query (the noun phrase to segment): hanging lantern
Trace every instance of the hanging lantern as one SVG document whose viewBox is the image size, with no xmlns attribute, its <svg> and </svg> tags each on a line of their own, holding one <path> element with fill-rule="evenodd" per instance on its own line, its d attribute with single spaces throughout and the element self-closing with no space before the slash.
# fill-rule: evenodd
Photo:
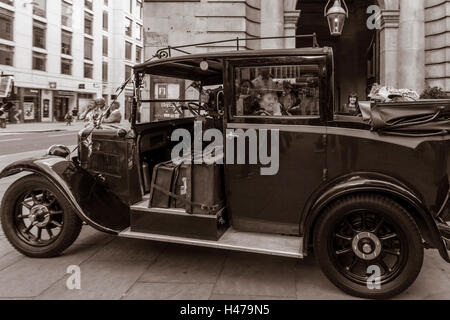
<svg viewBox="0 0 450 320">
<path fill-rule="evenodd" d="M 346 9 L 344 9 L 341 4 L 341 0 L 335 0 L 333 5 L 327 12 L 327 8 L 329 5 L 331 0 L 329 0 L 324 10 L 324 16 L 327 18 L 330 30 L 331 36 L 340 36 L 342 33 L 346 18 L 348 18 L 348 9 L 345 0 L 342 0 Z"/>
</svg>

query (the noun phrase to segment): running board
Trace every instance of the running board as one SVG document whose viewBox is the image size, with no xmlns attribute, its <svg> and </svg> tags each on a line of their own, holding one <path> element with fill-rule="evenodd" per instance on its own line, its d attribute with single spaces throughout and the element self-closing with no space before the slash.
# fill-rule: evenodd
<svg viewBox="0 0 450 320">
<path fill-rule="evenodd" d="M 132 232 L 129 228 L 118 234 L 121 237 L 148 240 L 188 245 L 214 248 L 254 253 L 269 255 L 297 258 L 303 258 L 302 249 L 303 239 L 299 237 L 288 236 L 256 233 L 242 232 L 237 231 L 230 227 L 218 241 L 203 240 L 181 237 L 146 233 Z"/>
</svg>

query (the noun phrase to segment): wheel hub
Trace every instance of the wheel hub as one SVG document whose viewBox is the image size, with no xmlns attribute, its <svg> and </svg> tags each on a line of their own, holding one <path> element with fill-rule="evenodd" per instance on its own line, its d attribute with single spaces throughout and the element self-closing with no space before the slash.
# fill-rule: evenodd
<svg viewBox="0 0 450 320">
<path fill-rule="evenodd" d="M 40 228 L 46 227 L 49 224 L 50 220 L 50 215 L 49 211 L 47 207 L 39 204 L 40 205 L 36 205 L 31 208 L 29 218 L 32 224 L 33 224 Z"/>
<path fill-rule="evenodd" d="M 381 242 L 378 237 L 374 234 L 369 232 L 361 232 L 354 237 L 352 243 L 352 249 L 356 256 L 357 256 L 361 259 L 366 260 L 373 260 L 377 258 L 380 254 L 382 250 L 382 246 Z"/>
</svg>

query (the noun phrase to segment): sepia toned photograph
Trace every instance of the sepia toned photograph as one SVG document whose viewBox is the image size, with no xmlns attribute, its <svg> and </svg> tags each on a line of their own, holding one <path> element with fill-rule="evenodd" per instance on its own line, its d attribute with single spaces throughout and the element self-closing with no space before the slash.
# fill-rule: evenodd
<svg viewBox="0 0 450 320">
<path fill-rule="evenodd" d="M 365 300 L 450 300 L 450 10 L 449 1 L 439 0 L 0 0 L 0 300 L 115 300 L 174 301 L 166 311 L 166 319 L 280 318 L 278 300 L 288 300 L 293 309 L 306 301 Z"/>
</svg>

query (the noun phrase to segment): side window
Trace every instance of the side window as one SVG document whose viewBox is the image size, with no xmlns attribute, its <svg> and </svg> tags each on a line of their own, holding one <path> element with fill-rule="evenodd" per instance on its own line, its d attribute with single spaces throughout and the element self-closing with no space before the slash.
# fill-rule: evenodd
<svg viewBox="0 0 450 320">
<path fill-rule="evenodd" d="M 319 65 L 278 65 L 272 66 L 235 67 L 235 99 L 236 103 L 235 108 L 235 116 L 283 117 L 319 117 L 320 90 L 319 83 Z"/>
</svg>

